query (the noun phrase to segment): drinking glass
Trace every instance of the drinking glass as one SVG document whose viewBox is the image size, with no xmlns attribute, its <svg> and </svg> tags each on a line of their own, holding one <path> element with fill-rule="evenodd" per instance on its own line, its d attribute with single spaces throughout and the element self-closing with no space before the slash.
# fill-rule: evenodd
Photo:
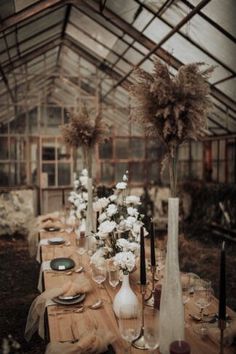
<svg viewBox="0 0 236 354">
<path fill-rule="evenodd" d="M 206 325 L 203 320 L 203 313 L 204 309 L 208 307 L 210 304 L 212 300 L 213 296 L 213 290 L 211 286 L 211 281 L 199 279 L 195 281 L 194 296 L 194 300 L 195 304 L 199 307 L 200 311 L 200 321 L 201 321 L 200 325 L 195 326 L 195 332 L 202 336 L 206 335 L 207 331 L 207 329 Z"/>
<path fill-rule="evenodd" d="M 119 283 L 120 279 L 120 273 L 119 268 L 118 268 L 114 265 L 110 265 L 112 266 L 109 266 L 108 270 L 109 284 L 113 287 L 115 288 Z"/>
<path fill-rule="evenodd" d="M 80 261 L 82 264 L 82 256 L 86 253 L 87 249 L 87 238 L 84 231 L 77 230 L 76 233 L 76 252 L 81 256 Z"/>
<path fill-rule="evenodd" d="M 151 354 L 152 352 L 153 351 L 159 347 L 159 312 L 157 309 L 150 307 L 145 307 L 144 316 L 145 316 L 144 337 L 146 345 L 151 351 L 149 353 Z"/>
<path fill-rule="evenodd" d="M 107 274 L 106 267 L 105 265 L 95 266 L 97 265 L 92 264 L 91 269 L 92 275 L 92 279 L 98 284 L 100 288 L 102 288 L 102 284 L 106 279 Z"/>
<path fill-rule="evenodd" d="M 190 327 L 189 326 L 189 325 L 186 321 L 186 314 L 185 307 L 186 303 L 190 300 L 189 290 L 190 292 L 190 277 L 189 273 L 181 273 L 181 281 L 182 291 L 182 295 L 184 310 L 184 323 L 186 328 Z"/>
<path fill-rule="evenodd" d="M 141 317 L 141 312 L 139 307 L 140 306 L 127 304 L 128 305 L 123 306 L 119 311 L 118 323 L 121 336 L 129 345 L 128 350 L 126 353 L 131 353 L 131 346 L 133 341 L 139 337 L 141 330 L 141 324 L 142 326 Z M 131 309 L 132 307 L 132 311 L 131 313 Z"/>
</svg>

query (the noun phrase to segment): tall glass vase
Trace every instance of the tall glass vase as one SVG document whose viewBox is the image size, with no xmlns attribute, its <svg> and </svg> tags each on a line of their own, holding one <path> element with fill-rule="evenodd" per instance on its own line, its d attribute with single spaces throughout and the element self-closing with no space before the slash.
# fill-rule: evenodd
<svg viewBox="0 0 236 354">
<path fill-rule="evenodd" d="M 181 284 L 180 279 L 179 265 L 178 248 L 178 236 L 179 214 L 179 198 L 168 198 L 168 230 L 167 251 L 164 276 L 162 288 L 160 307 L 160 352 L 163 354 L 169 354 L 169 347 L 171 342 L 184 339 L 184 315 Z"/>
<path fill-rule="evenodd" d="M 93 210 L 93 190 L 92 169 L 92 164 L 93 148 L 91 147 L 86 147 L 84 150 L 84 156 L 86 167 L 88 171 L 87 192 L 88 190 L 88 200 L 86 216 L 86 236 L 91 236 L 91 232 L 95 231 L 95 220 Z"/>
</svg>

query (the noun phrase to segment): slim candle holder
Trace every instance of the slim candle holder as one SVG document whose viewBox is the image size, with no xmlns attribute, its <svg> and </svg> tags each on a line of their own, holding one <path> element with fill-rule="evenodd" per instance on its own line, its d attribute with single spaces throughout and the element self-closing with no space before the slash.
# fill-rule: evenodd
<svg viewBox="0 0 236 354">
<path fill-rule="evenodd" d="M 218 326 L 220 330 L 220 349 L 219 354 L 224 354 L 224 331 L 226 327 L 226 321 L 224 320 L 219 320 L 218 322 Z"/>
<path fill-rule="evenodd" d="M 132 346 L 138 349 L 143 350 L 147 350 L 149 349 L 146 343 L 144 336 L 144 314 L 145 300 L 145 296 L 146 292 L 145 289 L 145 285 L 141 285 L 142 303 L 142 314 L 141 312 L 142 318 L 142 322 L 141 329 L 139 337 L 132 342 Z"/>
<path fill-rule="evenodd" d="M 152 287 L 151 292 L 148 298 L 145 299 L 145 305 L 150 307 L 154 307 L 154 297 L 155 281 L 155 276 L 156 268 L 155 266 L 151 266 L 152 282 Z"/>
</svg>

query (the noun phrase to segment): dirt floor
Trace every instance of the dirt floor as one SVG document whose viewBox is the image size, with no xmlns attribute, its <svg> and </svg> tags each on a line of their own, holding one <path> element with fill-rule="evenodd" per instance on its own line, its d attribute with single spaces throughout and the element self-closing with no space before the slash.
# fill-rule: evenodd
<svg viewBox="0 0 236 354">
<path fill-rule="evenodd" d="M 0 237 L 0 342 L 10 334 L 21 344 L 21 350 L 16 353 L 28 353 L 43 354 L 45 350 L 45 344 L 36 334 L 30 343 L 25 342 L 24 337 L 24 330 L 28 311 L 31 303 L 38 294 L 36 289 L 39 271 L 39 266 L 34 259 L 30 259 L 26 240 L 18 236 L 14 238 L 10 237 Z M 182 236 L 180 239 L 180 262 L 182 270 L 194 272 L 205 278 L 212 280 L 216 296 L 218 296 L 219 251 L 220 245 L 220 241 L 213 241 L 209 243 L 209 236 L 207 243 L 204 239 L 200 240 L 190 240 Z M 227 302 L 229 306 L 236 310 L 236 244 L 227 243 L 227 269 L 228 297 Z"/>
</svg>

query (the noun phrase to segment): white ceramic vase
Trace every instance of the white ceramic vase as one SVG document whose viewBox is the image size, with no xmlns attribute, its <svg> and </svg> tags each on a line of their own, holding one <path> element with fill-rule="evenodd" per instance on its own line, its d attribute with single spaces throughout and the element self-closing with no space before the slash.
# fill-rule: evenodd
<svg viewBox="0 0 236 354">
<path fill-rule="evenodd" d="M 139 304 L 138 299 L 134 292 L 133 291 L 130 286 L 129 277 L 129 272 L 128 274 L 124 274 L 123 277 L 122 285 L 120 289 L 116 295 L 113 301 L 113 309 L 117 317 L 119 318 L 119 316 L 120 310 L 125 308 L 127 319 L 130 315 L 132 318 L 134 306 L 138 308 Z"/>
<path fill-rule="evenodd" d="M 178 236 L 179 214 L 179 198 L 168 198 L 168 230 L 167 251 L 161 297 L 160 308 L 160 350 L 161 354 L 169 354 L 169 349 L 170 343 L 176 340 L 184 340 L 184 314 L 182 294 L 182 289 L 180 279 L 179 265 L 178 248 Z"/>
</svg>

